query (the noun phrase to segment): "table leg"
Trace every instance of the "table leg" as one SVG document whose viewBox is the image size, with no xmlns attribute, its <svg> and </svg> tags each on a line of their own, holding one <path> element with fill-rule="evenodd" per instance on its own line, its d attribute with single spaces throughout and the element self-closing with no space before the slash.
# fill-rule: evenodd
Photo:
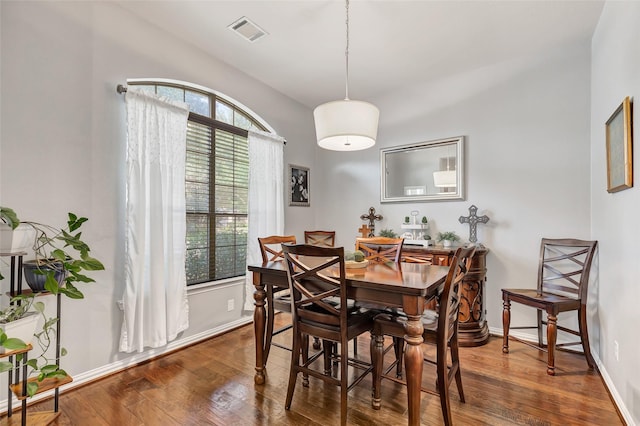
<svg viewBox="0 0 640 426">
<path fill-rule="evenodd" d="M 266 360 L 264 360 L 265 328 L 265 319 L 266 315 L 265 310 L 265 298 L 266 294 L 265 289 L 265 285 L 261 281 L 261 274 L 257 272 L 253 272 L 253 283 L 255 287 L 254 296 L 255 303 L 254 318 L 254 330 L 255 340 L 256 362 L 255 367 L 256 373 L 254 379 L 255 383 L 259 385 L 264 384 L 265 380 L 265 368 Z"/>
<path fill-rule="evenodd" d="M 404 338 L 407 345 L 404 356 L 407 387 L 408 415 L 408 424 L 411 426 L 416 426 L 420 425 L 420 412 L 421 387 L 423 368 L 423 354 L 421 346 L 423 342 L 423 326 L 421 320 L 421 315 L 424 308 L 424 298 L 420 297 L 421 300 L 407 296 L 404 298 L 403 309 L 407 315 L 407 320 L 405 324 L 405 334 Z"/>
</svg>

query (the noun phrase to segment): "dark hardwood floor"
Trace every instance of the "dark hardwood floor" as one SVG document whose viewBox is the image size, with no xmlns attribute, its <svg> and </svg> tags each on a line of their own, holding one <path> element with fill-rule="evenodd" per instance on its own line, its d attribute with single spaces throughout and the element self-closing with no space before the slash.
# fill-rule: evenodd
<svg viewBox="0 0 640 426">
<path fill-rule="evenodd" d="M 339 423 L 339 393 L 337 388 L 311 378 L 309 388 L 302 387 L 299 378 L 290 412 L 284 409 L 289 366 L 290 352 L 273 346 L 267 368 L 267 383 L 259 387 L 254 384 L 254 359 L 253 328 L 252 324 L 79 388 L 63 393 L 60 398 L 61 414 L 53 425 L 331 425 Z M 623 425 L 598 373 L 587 369 L 586 361 L 579 355 L 561 352 L 556 356 L 557 374 L 554 378 L 546 375 L 546 355 L 517 342 L 512 342 L 510 355 L 502 355 L 500 338 L 492 337 L 488 344 L 477 348 L 461 348 L 461 364 L 466 403 L 459 402 L 455 383 L 450 389 L 454 422 L 459 425 Z M 349 425 L 406 425 L 406 389 L 400 385 L 384 380 L 382 390 L 383 404 L 379 412 L 370 407 L 370 381 L 368 377 L 349 393 Z M 438 397 L 423 393 L 422 400 L 422 425 L 441 425 L 442 419 Z M 358 339 L 360 357 L 369 357 L 369 338 L 363 336 Z M 425 365 L 424 383 L 435 383 L 432 366 Z M 51 410 L 52 401 L 42 401 L 28 410 Z M 287 314 L 280 314 L 278 322 L 289 321 Z M 384 360 L 389 362 L 393 356 L 389 352 Z"/>
</svg>

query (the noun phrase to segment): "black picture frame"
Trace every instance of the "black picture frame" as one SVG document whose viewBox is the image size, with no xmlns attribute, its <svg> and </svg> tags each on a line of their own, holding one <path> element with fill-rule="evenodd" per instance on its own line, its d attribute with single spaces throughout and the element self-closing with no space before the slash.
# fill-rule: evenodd
<svg viewBox="0 0 640 426">
<path fill-rule="evenodd" d="M 289 164 L 289 206 L 295 206 L 310 207 L 310 172 L 309 168 L 301 166 Z"/>
</svg>

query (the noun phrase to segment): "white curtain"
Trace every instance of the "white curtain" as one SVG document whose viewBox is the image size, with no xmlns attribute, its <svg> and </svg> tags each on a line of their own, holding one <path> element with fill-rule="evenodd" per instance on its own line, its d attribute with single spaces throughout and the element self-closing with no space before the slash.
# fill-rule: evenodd
<svg viewBox="0 0 640 426">
<path fill-rule="evenodd" d="M 186 104 L 172 101 L 139 92 L 130 87 L 125 96 L 127 112 L 127 174 L 126 203 L 125 290 L 123 298 L 124 316 L 120 342 L 120 352 L 143 351 L 144 347 L 159 347 L 165 345 L 188 327 L 188 303 L 186 291 L 185 259 L 186 251 L 185 174 L 186 134 L 188 111 Z"/>
<path fill-rule="evenodd" d="M 261 264 L 262 260 L 257 238 L 272 235 L 281 235 L 284 231 L 284 169 L 283 165 L 284 139 L 280 136 L 258 131 L 249 131 L 248 139 L 249 151 L 249 190 L 248 213 L 247 264 Z M 252 274 L 247 272 L 245 287 L 244 309 L 250 311 L 254 309 Z"/>
</svg>

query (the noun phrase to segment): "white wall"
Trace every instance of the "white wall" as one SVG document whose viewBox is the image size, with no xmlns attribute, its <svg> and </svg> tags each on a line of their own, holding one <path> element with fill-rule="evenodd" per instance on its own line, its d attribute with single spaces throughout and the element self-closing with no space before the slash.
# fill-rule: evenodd
<svg viewBox="0 0 640 426">
<path fill-rule="evenodd" d="M 600 359 L 605 376 L 623 403 L 624 414 L 630 424 L 640 423 L 640 342 L 637 326 L 640 322 L 638 303 L 640 299 L 640 248 L 638 244 L 638 212 L 640 208 L 640 197 L 638 191 L 638 169 L 640 165 L 637 101 L 640 90 L 640 7 L 639 2 L 607 2 L 592 40 L 591 127 L 591 191 L 592 235 L 600 244 L 600 263 L 598 311 L 601 326 Z M 633 112 L 633 123 L 635 183 L 633 188 L 612 194 L 606 193 L 605 123 L 627 95 L 637 102 Z M 619 359 L 616 360 L 613 347 L 616 340 L 619 344 Z"/>
<path fill-rule="evenodd" d="M 484 69 L 473 70 L 424 87 L 409 87 L 393 96 L 373 101 L 382 110 L 377 148 L 463 135 L 466 139 L 467 196 L 465 201 L 380 204 L 379 149 L 353 153 L 322 152 L 319 172 L 323 174 L 323 198 L 316 212 L 319 227 L 336 227 L 338 244 L 351 245 L 362 222 L 358 217 L 372 205 L 384 218 L 375 229 L 392 228 L 399 233 L 402 220 L 414 209 L 429 218 L 431 235 L 435 237 L 439 231 L 455 231 L 467 241 L 470 227 L 459 223 L 458 218 L 469 214 L 468 209 L 474 203 L 478 208 L 478 215 L 487 214 L 490 218 L 488 225 L 478 225 L 478 239 L 489 248 L 486 293 L 487 318 L 491 331 L 502 334 L 502 315 L 501 287 L 535 287 L 540 237 L 571 237 L 588 239 L 590 235 L 589 208 L 589 45 L 581 45 Z M 534 324 L 535 311 L 514 306 L 512 320 L 513 325 Z"/>
<path fill-rule="evenodd" d="M 69 352 L 62 365 L 75 379 L 75 383 L 160 352 L 166 348 L 141 354 L 122 354 L 117 351 L 122 316 L 115 303 L 123 294 L 123 238 L 125 117 L 124 98 L 116 93 L 115 86 L 129 78 L 168 78 L 195 83 L 220 91 L 252 109 L 288 140 L 284 161 L 313 166 L 311 151 L 306 146 L 314 137 L 311 111 L 240 72 L 171 37 L 164 31 L 139 20 L 118 6 L 107 2 L 1 2 L 2 94 L 1 115 L 0 203 L 15 209 L 22 218 L 62 226 L 69 211 L 89 217 L 84 235 L 95 256 L 104 262 L 106 271 L 95 274 L 96 284 L 81 286 L 87 298 L 83 301 L 63 300 L 62 342 Z M 243 285 L 234 285 L 190 291 L 190 327 L 177 343 L 183 343 L 212 334 L 241 320 Z M 287 208 L 287 225 L 302 229 L 306 218 L 298 211 Z M 227 313 L 226 300 L 235 298 L 236 310 Z"/>
</svg>

